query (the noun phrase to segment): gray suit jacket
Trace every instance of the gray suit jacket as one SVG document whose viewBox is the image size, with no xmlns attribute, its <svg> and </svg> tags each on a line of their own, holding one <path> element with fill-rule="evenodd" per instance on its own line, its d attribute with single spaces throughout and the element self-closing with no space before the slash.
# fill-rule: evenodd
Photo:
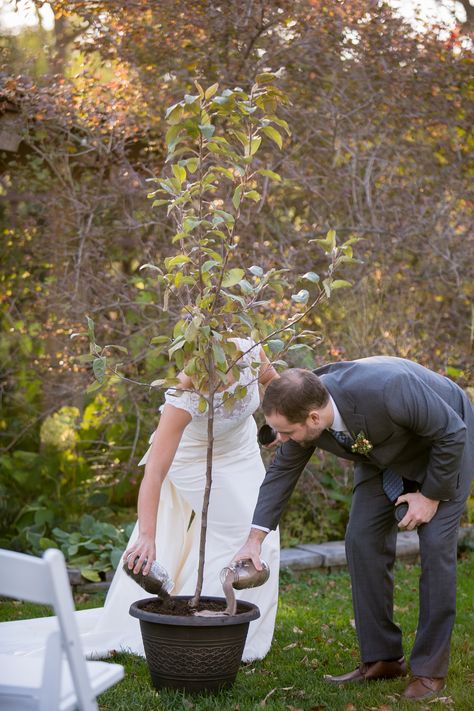
<svg viewBox="0 0 474 711">
<path fill-rule="evenodd" d="M 313 445 L 305 448 L 290 440 L 280 446 L 268 470 L 260 491 L 253 519 L 254 524 L 274 529 L 302 471 L 317 447 L 355 462 L 354 486 L 380 473 L 384 469 L 389 467 L 405 478 L 418 482 L 424 495 L 437 501 L 455 497 L 461 476 L 468 476 L 474 468 L 474 409 L 463 390 L 452 381 L 411 361 L 393 357 L 378 356 L 352 361 L 329 364 L 314 371 L 321 379 L 333 398 L 349 430 L 354 437 L 362 431 L 374 446 L 369 455 L 352 454 L 343 449 L 326 430 Z"/>
</svg>

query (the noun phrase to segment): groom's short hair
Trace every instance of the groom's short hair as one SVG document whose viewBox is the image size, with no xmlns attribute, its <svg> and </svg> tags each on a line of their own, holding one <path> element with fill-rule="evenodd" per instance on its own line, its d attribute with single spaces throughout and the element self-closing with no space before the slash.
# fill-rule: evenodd
<svg viewBox="0 0 474 711">
<path fill-rule="evenodd" d="M 305 421 L 310 411 L 320 409 L 328 403 L 329 393 L 318 376 L 309 370 L 298 368 L 292 368 L 283 372 L 281 376 L 271 381 L 266 389 L 262 403 L 262 408 L 265 415 L 276 413 L 282 415 L 291 423 L 301 423 Z"/>
</svg>

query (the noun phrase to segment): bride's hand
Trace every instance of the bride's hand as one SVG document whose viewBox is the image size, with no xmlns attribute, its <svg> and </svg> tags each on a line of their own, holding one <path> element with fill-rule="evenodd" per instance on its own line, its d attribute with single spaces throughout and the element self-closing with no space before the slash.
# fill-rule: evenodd
<svg viewBox="0 0 474 711">
<path fill-rule="evenodd" d="M 123 561 L 127 563 L 130 570 L 137 574 L 142 570 L 143 575 L 147 575 L 149 573 L 152 563 L 156 557 L 156 551 L 154 539 L 151 539 L 144 536 L 140 536 L 125 552 L 123 556 Z"/>
</svg>

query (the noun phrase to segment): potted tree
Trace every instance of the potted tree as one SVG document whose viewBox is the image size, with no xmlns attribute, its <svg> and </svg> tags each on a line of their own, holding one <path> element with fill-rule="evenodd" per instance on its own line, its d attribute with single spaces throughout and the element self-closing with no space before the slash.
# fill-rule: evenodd
<svg viewBox="0 0 474 711">
<path fill-rule="evenodd" d="M 174 326 L 172 339 L 159 335 L 151 342 L 167 348 L 170 359 L 191 378 L 199 397 L 200 412 L 207 413 L 208 429 L 206 483 L 201 519 L 200 556 L 195 594 L 186 600 L 185 614 L 179 615 L 147 610 L 151 599 L 137 601 L 131 608 L 131 614 L 140 620 L 146 655 L 154 685 L 193 690 L 223 688 L 232 684 L 236 676 L 250 620 L 258 617 L 258 609 L 249 603 L 238 603 L 237 614 L 206 617 L 194 615 L 200 607 L 218 603 L 224 610 L 225 600 L 201 598 L 205 560 L 207 516 L 212 483 L 213 440 L 216 392 L 228 383 L 229 374 L 239 380 L 239 359 L 243 356 L 234 339 L 250 336 L 254 343 L 264 345 L 276 363 L 285 351 L 309 346 L 306 341 L 314 338 L 313 332 L 297 329 L 298 323 L 335 289 L 349 285 L 347 281 L 334 279 L 334 272 L 340 262 L 353 261 L 351 239 L 338 247 L 335 233 L 331 230 L 320 243 L 331 261 L 324 280 L 312 271 L 290 279 L 287 269 L 272 268 L 266 271 L 260 265 L 246 265 L 239 253 L 239 220 L 254 206 L 261 204 L 269 181 L 281 182 L 281 177 L 261 163 L 261 149 L 267 139 L 282 148 L 282 133 L 290 134 L 287 122 L 277 115 L 278 108 L 288 103 L 284 93 L 274 84 L 278 74 L 267 72 L 257 76 L 249 93 L 240 88 L 220 90 L 217 83 L 204 90 L 196 81 L 196 93 L 187 95 L 168 109 L 166 141 L 168 152 L 164 177 L 156 178 L 157 187 L 149 196 L 153 201 L 153 208 L 167 208 L 167 216 L 175 222 L 171 244 L 177 250 L 160 265 L 147 264 L 142 267 L 161 287 L 166 311 L 172 298 L 182 312 Z M 281 297 L 293 285 L 290 312 L 280 324 L 267 318 L 273 299 Z M 91 347 L 94 373 L 99 382 L 105 378 L 108 352 L 96 345 L 90 321 Z M 223 397 L 224 407 L 230 407 L 245 394 L 245 388 L 239 385 Z M 178 385 L 175 379 L 165 378 L 152 382 L 153 387 L 168 388 Z"/>
</svg>

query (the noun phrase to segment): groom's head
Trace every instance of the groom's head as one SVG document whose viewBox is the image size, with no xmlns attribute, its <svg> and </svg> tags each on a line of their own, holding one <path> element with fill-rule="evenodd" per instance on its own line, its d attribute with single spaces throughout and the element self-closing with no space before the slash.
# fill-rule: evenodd
<svg viewBox="0 0 474 711">
<path fill-rule="evenodd" d="M 271 381 L 266 390 L 262 403 L 263 412 L 269 425 L 278 432 L 280 441 L 291 439 L 301 444 L 307 444 L 318 438 L 324 429 L 332 424 L 333 414 L 328 392 L 319 377 L 309 370 L 294 368 L 286 371 L 278 378 Z"/>
</svg>

